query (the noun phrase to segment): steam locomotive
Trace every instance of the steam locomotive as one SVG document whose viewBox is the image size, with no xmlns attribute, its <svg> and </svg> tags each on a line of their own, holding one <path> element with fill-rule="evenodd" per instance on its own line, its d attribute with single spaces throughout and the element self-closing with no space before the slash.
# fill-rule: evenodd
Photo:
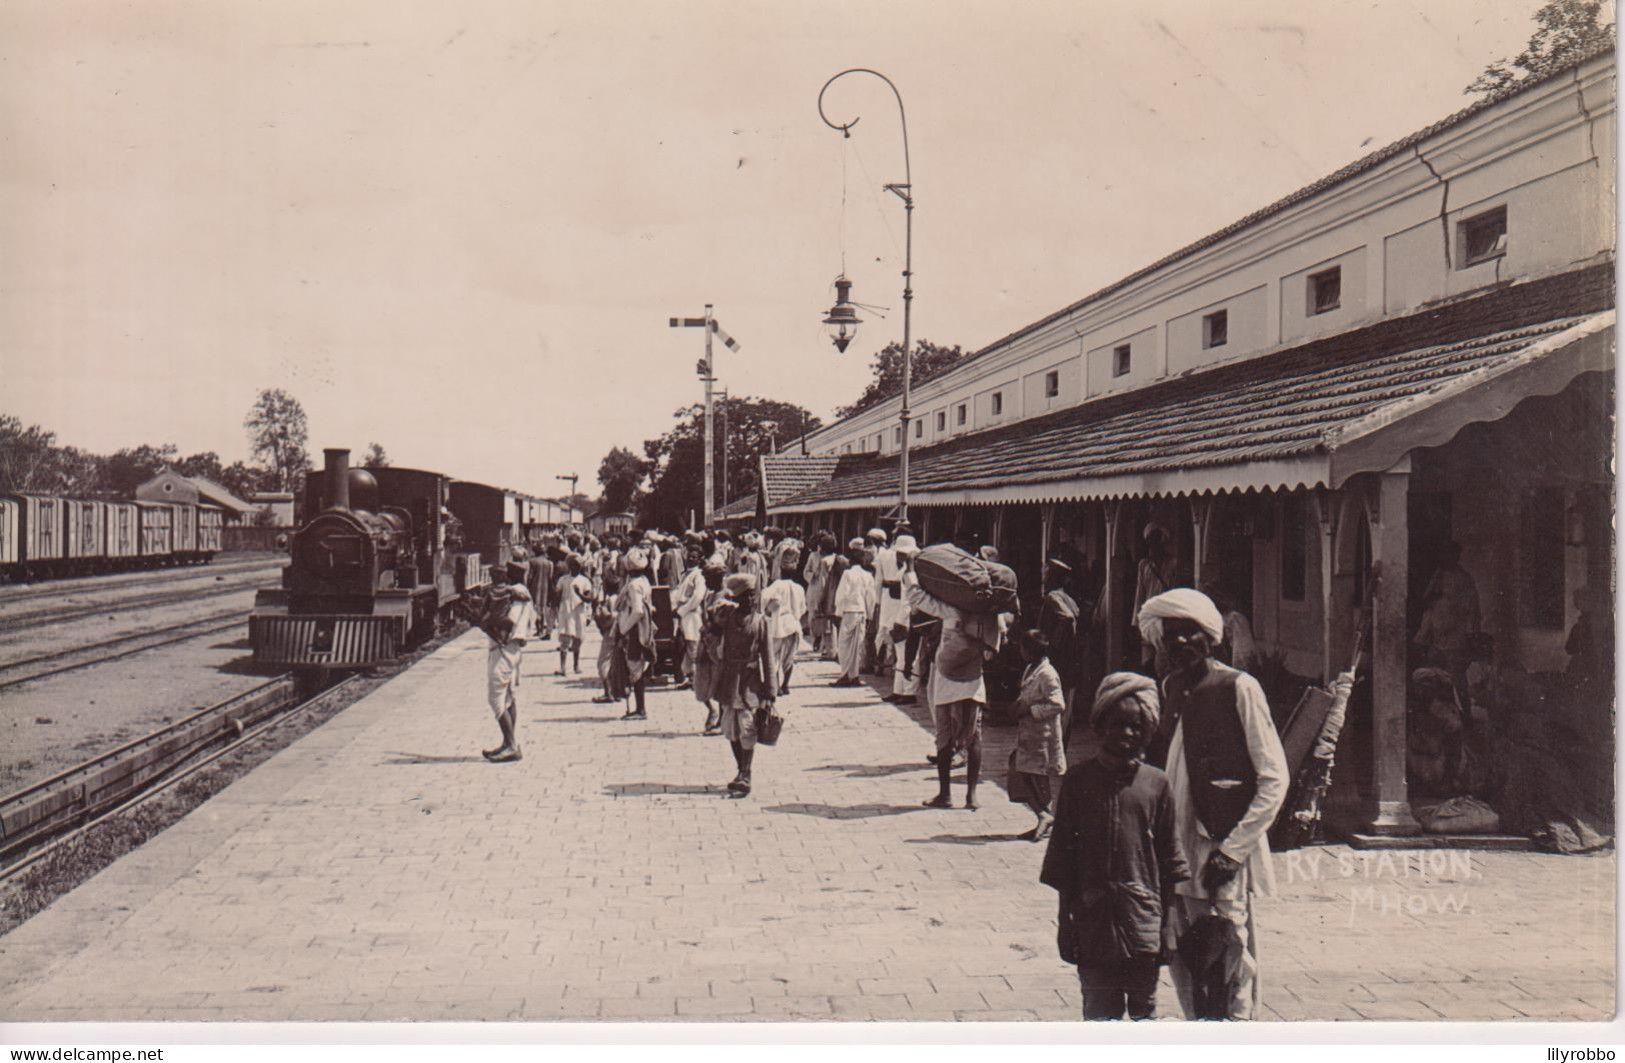
<svg viewBox="0 0 1625 1063">
<path fill-rule="evenodd" d="M 250 638 L 255 662 L 301 669 L 357 669 L 383 663 L 429 638 L 460 597 L 490 582 L 480 549 L 467 549 L 464 524 L 450 508 L 453 480 L 439 473 L 391 467 L 349 469 L 347 449 L 326 449 L 324 471 L 310 474 L 306 496 L 315 515 L 293 535 L 281 588 L 259 591 L 250 621 Z M 491 549 L 491 562 L 507 563 L 507 550 Z"/>
</svg>

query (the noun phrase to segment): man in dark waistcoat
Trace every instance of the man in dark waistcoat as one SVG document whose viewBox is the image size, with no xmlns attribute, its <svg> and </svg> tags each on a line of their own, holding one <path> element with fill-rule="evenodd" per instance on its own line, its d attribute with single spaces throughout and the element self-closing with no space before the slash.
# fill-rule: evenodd
<svg viewBox="0 0 1625 1063">
<path fill-rule="evenodd" d="M 1177 946 L 1170 960 L 1170 973 L 1188 1019 L 1246 1019 L 1256 1015 L 1260 986 L 1253 898 L 1276 892 L 1267 833 L 1285 801 L 1290 776 L 1263 690 L 1253 677 L 1213 660 L 1213 650 L 1223 637 L 1223 618 L 1209 597 L 1190 589 L 1175 589 L 1147 600 L 1136 617 L 1145 640 L 1165 653 L 1171 668 L 1161 687 L 1165 719 L 1174 721 L 1167 751 L 1167 771 L 1174 798 L 1176 831 L 1194 877 L 1180 884 L 1173 920 Z"/>
</svg>

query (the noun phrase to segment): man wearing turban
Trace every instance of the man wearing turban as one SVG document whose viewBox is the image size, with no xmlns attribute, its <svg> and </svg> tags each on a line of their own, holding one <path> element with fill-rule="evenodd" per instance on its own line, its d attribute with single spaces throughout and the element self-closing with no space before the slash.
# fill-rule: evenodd
<svg viewBox="0 0 1625 1063">
<path fill-rule="evenodd" d="M 1166 760 L 1180 845 L 1196 875 L 1178 886 L 1171 919 L 1177 943 L 1169 969 L 1188 1019 L 1253 1018 L 1260 992 L 1252 898 L 1275 892 L 1267 833 L 1287 797 L 1290 776 L 1263 690 L 1253 677 L 1213 660 L 1213 649 L 1223 638 L 1223 618 L 1210 598 L 1196 590 L 1178 589 L 1154 596 L 1143 604 L 1136 619 L 1145 640 L 1165 655 L 1171 668 L 1162 685 L 1163 719 L 1159 735 L 1169 737 Z"/>
<path fill-rule="evenodd" d="M 1143 762 L 1145 745 L 1158 726 L 1160 703 L 1155 683 L 1141 674 L 1122 672 L 1108 675 L 1101 683 L 1090 711 L 1090 725 L 1101 740 L 1098 754 L 1067 772 L 1056 809 L 1053 832 L 1040 877 L 1059 894 L 1058 943 L 1063 961 L 1077 965 L 1085 1020 L 1153 1019 L 1159 968 L 1170 941 L 1177 885 L 1190 876 L 1180 845 L 1175 807 L 1169 778 L 1162 771 Z"/>
</svg>

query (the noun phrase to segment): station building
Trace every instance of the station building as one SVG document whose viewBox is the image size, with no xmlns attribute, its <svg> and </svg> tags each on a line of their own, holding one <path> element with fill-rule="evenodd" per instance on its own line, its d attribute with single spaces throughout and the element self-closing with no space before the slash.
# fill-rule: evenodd
<svg viewBox="0 0 1625 1063">
<path fill-rule="evenodd" d="M 1042 558 L 1064 548 L 1081 561 L 1083 592 L 1098 602 L 1092 634 L 1099 669 L 1137 663 L 1131 600 L 1148 524 L 1170 532 L 1179 584 L 1222 588 L 1245 614 L 1275 677 L 1271 700 L 1293 700 L 1291 683 L 1324 683 L 1349 666 L 1359 634 L 1369 674 L 1353 704 L 1337 803 L 1354 829 L 1374 836 L 1415 833 L 1407 774 L 1407 695 L 1426 586 L 1455 542 L 1481 599 L 1481 623 L 1502 663 L 1561 684 L 1585 601 L 1612 603 L 1615 95 L 1612 49 L 1480 101 L 983 348 L 912 394 L 909 518 L 924 542 L 994 543 L 1020 576 L 1025 600 L 1036 604 Z M 901 407 L 895 398 L 825 428 L 762 463 L 760 489 L 768 522 L 851 536 L 888 517 L 896 506 Z M 1611 698 L 1604 694 L 1567 721 L 1612 745 Z"/>
</svg>

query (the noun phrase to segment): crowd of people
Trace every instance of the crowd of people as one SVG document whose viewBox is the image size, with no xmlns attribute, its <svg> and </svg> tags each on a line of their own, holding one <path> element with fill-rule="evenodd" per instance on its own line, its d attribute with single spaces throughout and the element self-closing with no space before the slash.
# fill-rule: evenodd
<svg viewBox="0 0 1625 1063">
<path fill-rule="evenodd" d="M 496 762 L 518 761 L 515 690 L 525 641 L 557 638 L 558 675 L 579 674 L 583 635 L 590 620 L 603 636 L 597 670 L 604 703 L 627 702 L 626 720 L 646 719 L 645 686 L 656 656 L 653 587 L 669 588 L 676 679 L 705 712 L 700 731 L 727 739 L 737 771 L 726 791 L 735 798 L 750 795 L 755 747 L 774 740 L 802 648 L 837 665 L 836 687 L 865 686 L 864 674 L 888 679 L 882 699 L 905 706 L 925 701 L 934 725 L 937 790 L 923 805 L 949 810 L 955 771 L 964 767 L 964 809 L 978 809 L 989 666 L 1013 640 L 1023 663 L 1014 703 L 1016 739 L 1007 768 L 1007 794 L 1032 810 L 1036 823 L 1021 837 L 1048 844 L 1040 881 L 1058 891 L 1059 953 L 1078 968 L 1086 1019 L 1153 1018 L 1158 970 L 1167 964 L 1187 1018 L 1251 1018 L 1258 991 L 1253 898 L 1274 890 L 1267 831 L 1287 797 L 1289 770 L 1259 682 L 1215 656 L 1238 631 L 1237 623 L 1201 591 L 1169 586 L 1156 555 L 1141 576 L 1136 616 L 1144 648 L 1143 671 L 1108 673 L 1084 702 L 1095 751 L 1068 770 L 1092 608 L 1066 555 L 1047 559 L 1037 617 L 962 609 L 923 588 L 915 567 L 922 547 L 906 523 L 840 543 L 827 531 L 804 538 L 796 529 L 594 537 L 573 533 L 546 540 L 536 554 L 497 568 L 482 625 L 489 638 L 489 699 L 504 741 L 485 756 Z M 997 563 L 997 552 L 982 546 L 980 560 Z"/>
</svg>

